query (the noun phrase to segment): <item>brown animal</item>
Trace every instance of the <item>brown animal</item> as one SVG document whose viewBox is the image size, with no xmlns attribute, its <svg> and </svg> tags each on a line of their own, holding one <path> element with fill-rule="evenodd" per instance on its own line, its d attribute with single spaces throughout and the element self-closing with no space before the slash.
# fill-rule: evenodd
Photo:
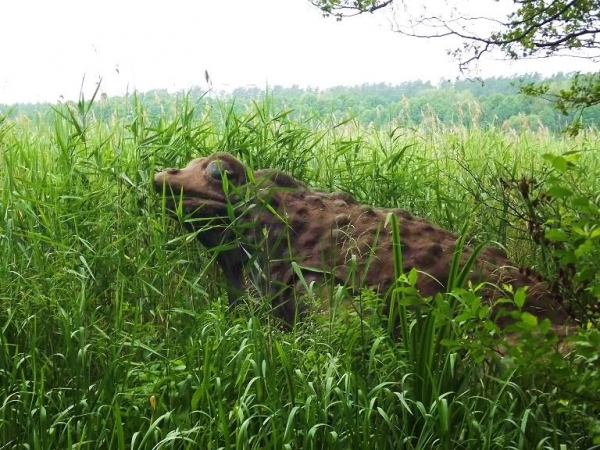
<svg viewBox="0 0 600 450">
<path fill-rule="evenodd" d="M 445 291 L 457 236 L 403 210 L 376 208 L 356 203 L 350 195 L 343 193 L 326 193 L 310 189 L 304 184 L 278 170 L 269 169 L 252 172 L 230 154 L 219 152 L 207 157 L 194 159 L 184 169 L 168 169 L 156 174 L 154 180 L 156 190 L 167 195 L 167 207 L 174 211 L 180 210 L 187 216 L 186 225 L 197 233 L 198 238 L 208 249 L 219 249 L 216 258 L 226 278 L 230 303 L 235 304 L 247 289 L 248 278 L 265 293 L 272 296 L 274 314 L 291 323 L 308 308 L 296 294 L 304 292 L 307 284 L 315 281 L 320 294 L 326 298 L 339 283 L 353 289 L 366 286 L 384 294 L 395 284 L 392 235 L 390 217 L 395 214 L 399 223 L 403 269 L 405 273 L 416 267 L 420 272 L 416 286 L 424 297 Z M 554 323 L 564 323 L 568 316 L 561 304 L 549 293 L 544 284 L 516 269 L 499 249 L 487 248 L 481 252 L 472 268 L 469 279 L 476 283 L 489 282 L 481 292 L 486 302 L 503 295 L 500 286 L 507 284 L 515 288 L 530 286 L 524 309 L 542 318 L 549 317 Z M 471 247 L 464 247 L 461 261 L 463 265 L 473 253 Z"/>
</svg>

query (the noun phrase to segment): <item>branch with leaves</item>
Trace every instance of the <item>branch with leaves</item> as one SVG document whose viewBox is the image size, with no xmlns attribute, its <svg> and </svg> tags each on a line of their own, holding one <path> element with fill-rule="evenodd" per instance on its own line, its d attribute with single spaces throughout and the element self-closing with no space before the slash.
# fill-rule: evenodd
<svg viewBox="0 0 600 450">
<path fill-rule="evenodd" d="M 334 15 L 339 21 L 344 17 L 348 17 L 358 15 L 369 12 L 372 13 L 380 9 L 386 8 L 392 4 L 394 0 L 383 0 L 385 1 L 376 0 L 309 0 L 310 3 L 322 10 L 325 16 Z"/>
</svg>

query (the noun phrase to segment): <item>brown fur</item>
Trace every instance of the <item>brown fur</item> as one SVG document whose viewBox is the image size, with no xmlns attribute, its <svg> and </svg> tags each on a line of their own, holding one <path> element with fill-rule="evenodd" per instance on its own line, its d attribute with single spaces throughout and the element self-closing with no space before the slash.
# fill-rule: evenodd
<svg viewBox="0 0 600 450">
<path fill-rule="evenodd" d="M 395 283 L 390 215 L 395 215 L 399 223 L 404 272 L 415 268 L 427 274 L 419 274 L 417 286 L 423 296 L 430 296 L 445 290 L 457 235 L 399 209 L 376 208 L 356 203 L 350 195 L 342 193 L 326 193 L 314 190 L 282 172 L 270 168 L 249 173 L 240 161 L 226 153 L 216 153 L 208 157 L 195 159 L 182 169 L 166 170 L 155 175 L 155 187 L 161 193 L 164 188 L 168 196 L 168 206 L 174 210 L 180 202 L 184 212 L 195 219 L 186 225 L 197 231 L 199 240 L 208 248 L 219 247 L 217 260 L 227 279 L 229 300 L 233 304 L 247 289 L 247 278 L 253 279 L 254 284 L 263 286 L 263 293 L 272 294 L 274 312 L 289 323 L 307 307 L 293 299 L 303 286 L 292 266 L 292 260 L 298 264 L 307 282 L 315 281 L 321 293 L 328 294 L 330 286 L 341 284 L 354 288 L 366 286 L 385 294 Z M 542 318 L 548 317 L 557 324 L 565 323 L 568 317 L 563 307 L 547 289 L 545 284 L 537 280 L 529 272 L 520 273 L 498 248 L 486 248 L 480 254 L 468 278 L 475 283 L 490 282 L 482 291 L 483 298 L 489 302 L 502 295 L 498 287 L 507 284 L 515 288 L 530 286 L 524 309 Z M 465 263 L 473 251 L 467 246 L 463 252 L 461 263 Z M 224 182 L 224 172 L 228 181 Z"/>
</svg>

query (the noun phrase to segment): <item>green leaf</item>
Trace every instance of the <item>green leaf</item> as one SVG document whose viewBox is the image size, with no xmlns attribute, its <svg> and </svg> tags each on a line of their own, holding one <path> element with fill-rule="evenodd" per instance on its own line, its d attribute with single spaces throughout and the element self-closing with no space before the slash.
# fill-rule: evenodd
<svg viewBox="0 0 600 450">
<path fill-rule="evenodd" d="M 568 168 L 568 161 L 563 157 L 559 155 L 547 154 L 543 154 L 542 158 L 551 164 L 555 169 L 560 171 L 563 172 L 567 170 Z"/>
<path fill-rule="evenodd" d="M 518 308 L 521 310 L 525 302 L 526 296 L 525 290 L 523 288 L 519 288 L 515 294 L 514 297 L 514 301 Z"/>
<path fill-rule="evenodd" d="M 402 306 L 408 307 L 415 306 L 420 306 L 426 304 L 424 300 L 417 296 L 406 296 L 398 300 L 398 304 Z"/>
<path fill-rule="evenodd" d="M 575 264 L 577 261 L 574 252 L 570 251 L 569 252 L 565 252 L 561 254 L 559 259 L 561 266 L 565 266 L 569 264 Z"/>
<path fill-rule="evenodd" d="M 552 325 L 550 320 L 547 317 L 540 322 L 540 331 L 542 334 L 546 334 L 551 328 Z"/>
<path fill-rule="evenodd" d="M 583 242 L 575 251 L 575 255 L 579 258 L 586 254 L 592 253 L 595 249 L 595 245 L 594 245 L 593 241 L 592 241 L 588 239 Z"/>
<path fill-rule="evenodd" d="M 484 305 L 480 307 L 478 311 L 478 317 L 479 319 L 483 319 L 488 316 L 489 311 L 491 307 L 488 305 Z"/>
<path fill-rule="evenodd" d="M 589 198 L 585 197 L 577 197 L 571 200 L 571 205 L 576 208 L 589 208 L 590 204 Z"/>
<path fill-rule="evenodd" d="M 567 241 L 569 237 L 568 235 L 564 230 L 560 229 L 548 229 L 545 233 L 545 237 L 550 240 L 556 242 L 563 242 Z"/>
<path fill-rule="evenodd" d="M 534 327 L 538 325 L 538 320 L 536 316 L 528 312 L 523 312 L 521 315 L 521 321 L 531 327 Z"/>
<path fill-rule="evenodd" d="M 415 286 L 417 282 L 418 278 L 418 272 L 414 267 L 409 273 L 407 277 L 410 285 Z"/>
<path fill-rule="evenodd" d="M 447 347 L 455 347 L 460 345 L 460 340 L 456 339 L 449 339 L 445 338 L 447 339 L 442 339 L 440 342 L 441 345 Z"/>
<path fill-rule="evenodd" d="M 564 197 L 568 197 L 573 195 L 572 191 L 564 187 L 560 186 L 552 186 L 546 193 L 547 195 L 553 197 L 557 198 Z"/>
</svg>

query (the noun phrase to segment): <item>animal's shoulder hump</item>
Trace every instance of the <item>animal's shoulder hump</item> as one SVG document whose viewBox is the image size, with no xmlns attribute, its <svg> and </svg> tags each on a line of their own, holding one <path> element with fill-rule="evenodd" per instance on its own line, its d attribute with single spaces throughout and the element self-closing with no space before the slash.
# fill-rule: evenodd
<svg viewBox="0 0 600 450">
<path fill-rule="evenodd" d="M 307 186 L 305 184 L 289 175 L 277 169 L 262 169 L 254 172 L 254 176 L 257 182 L 267 180 L 271 182 L 275 185 L 279 187 L 297 189 L 307 189 Z"/>
</svg>

